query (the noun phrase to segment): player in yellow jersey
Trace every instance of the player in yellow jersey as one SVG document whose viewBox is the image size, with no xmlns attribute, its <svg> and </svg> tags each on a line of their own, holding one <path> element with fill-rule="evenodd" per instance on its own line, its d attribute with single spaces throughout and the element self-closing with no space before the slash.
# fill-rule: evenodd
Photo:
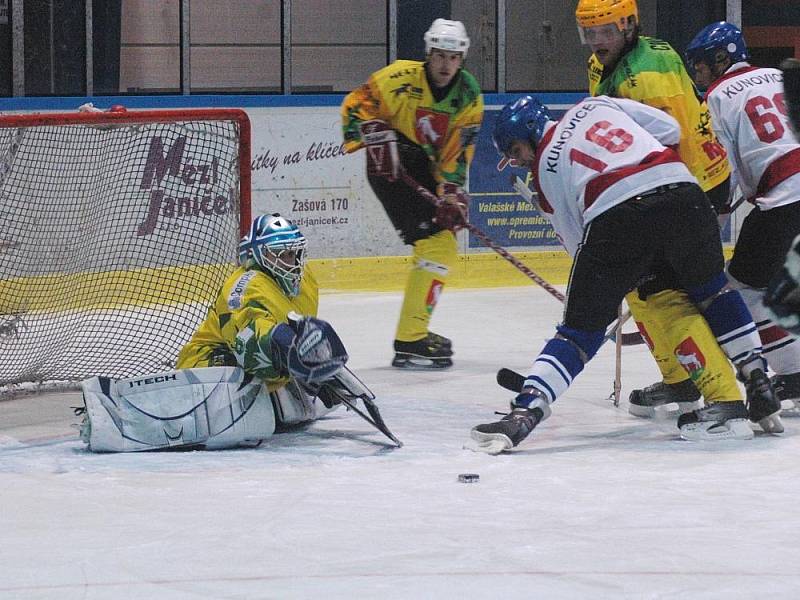
<svg viewBox="0 0 800 600">
<path fill-rule="evenodd" d="M 342 369 L 347 357 L 343 344 L 330 324 L 317 318 L 318 306 L 318 285 L 311 271 L 305 264 L 306 239 L 297 227 L 278 214 L 266 214 L 254 219 L 250 232 L 240 244 L 240 266 L 226 280 L 208 314 L 178 355 L 177 369 L 220 366 L 239 366 L 248 374 L 259 378 L 270 392 L 284 388 L 292 379 L 307 390 L 316 391 L 320 383 L 329 379 Z M 314 401 L 294 391 L 295 398 L 276 406 L 277 420 L 281 424 L 283 413 L 296 412 L 313 415 L 314 411 L 303 405 L 299 411 L 292 404 Z M 308 352 L 313 344 L 303 345 L 305 341 L 318 336 L 330 349 L 328 353 Z M 287 418 L 285 424 L 292 424 L 292 418 Z"/>
<path fill-rule="evenodd" d="M 239 266 L 226 278 L 204 320 L 178 355 L 176 370 L 116 381 L 97 377 L 83 382 L 85 412 L 80 435 L 93 452 L 120 452 L 185 447 L 214 449 L 257 445 L 281 429 L 322 416 L 346 399 L 352 400 L 372 393 L 346 369 L 347 352 L 331 324 L 316 318 L 318 307 L 318 286 L 312 274 L 305 266 L 306 239 L 297 227 L 278 214 L 256 216 L 249 231 L 239 244 Z"/>
<path fill-rule="evenodd" d="M 395 354 L 392 365 L 399 368 L 436 369 L 452 366 L 452 345 L 450 340 L 429 331 L 430 318 L 457 257 L 456 232 L 467 218 L 467 197 L 463 190 L 483 114 L 483 100 L 478 82 L 462 67 L 470 42 L 462 22 L 437 18 L 425 35 L 426 61 L 398 60 L 372 74 L 366 83 L 347 95 L 341 107 L 345 147 L 349 153 L 366 146 L 368 181 L 402 240 L 413 248 L 413 266 L 408 278 L 394 345 Z M 444 201 L 436 208 L 418 195 L 400 176 L 404 172 Z"/>
<path fill-rule="evenodd" d="M 676 149 L 717 210 L 724 211 L 729 197 L 729 167 L 724 150 L 714 137 L 707 108 L 701 101 L 680 57 L 666 42 L 640 34 L 636 0 L 580 0 L 576 9 L 576 18 L 582 41 L 593 51 L 588 63 L 590 94 L 632 99 L 665 111 L 677 120 L 681 127 L 681 139 Z M 742 395 L 731 367 L 705 320 L 682 291 L 675 289 L 677 278 L 664 264 L 655 264 L 652 276 L 625 297 L 662 374 L 663 381 L 631 393 L 629 411 L 639 416 L 651 416 L 656 406 L 674 402 L 693 403 L 703 394 L 707 402 L 741 399 Z"/>
</svg>

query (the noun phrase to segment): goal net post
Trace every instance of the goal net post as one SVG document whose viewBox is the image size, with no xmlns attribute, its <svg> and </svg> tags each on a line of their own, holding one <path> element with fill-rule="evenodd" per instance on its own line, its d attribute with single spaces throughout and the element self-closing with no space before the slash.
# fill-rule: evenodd
<svg viewBox="0 0 800 600">
<path fill-rule="evenodd" d="M 4 224 L 0 232 L 0 387 L 29 382 L 76 382 L 95 375 L 122 378 L 163 370 L 173 364 L 178 352 L 200 323 L 220 286 L 236 266 L 238 241 L 250 224 L 250 123 L 245 111 L 232 109 L 84 112 L 0 116 L 0 212 Z"/>
</svg>

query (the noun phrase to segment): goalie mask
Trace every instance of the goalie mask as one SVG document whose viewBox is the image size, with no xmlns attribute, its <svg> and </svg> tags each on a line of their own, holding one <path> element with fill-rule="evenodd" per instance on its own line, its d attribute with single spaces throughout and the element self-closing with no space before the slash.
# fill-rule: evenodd
<svg viewBox="0 0 800 600">
<path fill-rule="evenodd" d="M 272 277 L 289 297 L 298 296 L 305 262 L 306 238 L 297 227 L 279 214 L 275 213 L 271 215 L 263 215 L 254 219 L 249 234 L 242 239 L 239 246 L 239 261 L 243 264 L 251 260 Z"/>
<path fill-rule="evenodd" d="M 508 158 L 514 159 L 511 153 L 513 143 L 518 140 L 529 142 L 534 152 L 542 138 L 548 123 L 553 120 L 547 108 L 533 96 L 525 96 L 513 102 L 504 106 L 495 120 L 492 137 L 495 146 L 499 153 Z"/>
</svg>

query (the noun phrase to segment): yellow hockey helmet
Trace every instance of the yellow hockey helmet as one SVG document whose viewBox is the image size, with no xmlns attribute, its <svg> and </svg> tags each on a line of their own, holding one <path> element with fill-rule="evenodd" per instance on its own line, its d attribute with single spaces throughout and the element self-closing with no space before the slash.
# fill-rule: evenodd
<svg viewBox="0 0 800 600">
<path fill-rule="evenodd" d="M 620 31 L 626 30 L 639 23 L 638 10 L 636 0 L 579 0 L 575 15 L 579 29 L 594 27 L 609 24 L 616 24 Z"/>
</svg>

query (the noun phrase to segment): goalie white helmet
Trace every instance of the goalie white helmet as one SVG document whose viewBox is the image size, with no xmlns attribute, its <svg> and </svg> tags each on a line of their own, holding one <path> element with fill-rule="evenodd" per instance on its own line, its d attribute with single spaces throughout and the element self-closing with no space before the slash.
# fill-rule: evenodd
<svg viewBox="0 0 800 600">
<path fill-rule="evenodd" d="M 260 268 L 272 276 L 286 294 L 291 297 L 298 296 L 306 258 L 306 239 L 297 226 L 293 224 L 279 214 L 275 213 L 270 215 L 262 215 L 254 219 L 249 233 L 241 241 L 239 247 L 239 258 L 242 263 L 252 259 Z"/>
<path fill-rule="evenodd" d="M 440 18 L 435 20 L 424 36 L 426 56 L 429 55 L 432 49 L 439 49 L 451 52 L 461 52 L 464 59 L 466 59 L 467 52 L 470 45 L 470 41 L 463 23 L 459 21 L 454 21 Z"/>
</svg>

